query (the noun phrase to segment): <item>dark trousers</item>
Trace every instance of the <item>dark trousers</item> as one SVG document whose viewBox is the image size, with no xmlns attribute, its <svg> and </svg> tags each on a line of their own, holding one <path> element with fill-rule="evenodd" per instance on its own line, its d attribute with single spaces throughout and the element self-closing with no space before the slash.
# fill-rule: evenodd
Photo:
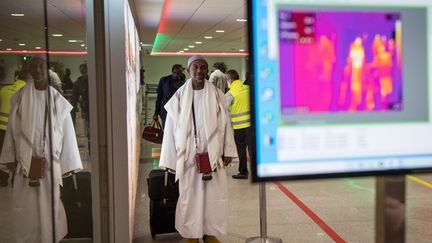
<svg viewBox="0 0 432 243">
<path fill-rule="evenodd" d="M 249 154 L 251 154 L 250 147 L 251 149 L 250 142 L 251 142 L 250 135 L 250 128 L 245 128 L 241 129 L 235 129 L 234 132 L 234 137 L 238 154 L 239 158 L 239 173 L 244 174 L 248 174 L 246 148 L 248 148 L 249 152 Z"/>
<path fill-rule="evenodd" d="M 7 185 L 8 177 L 9 179 L 9 174 L 1 170 L 0 171 L 0 186 L 3 185 Z M 2 146 L 3 148 L 3 143 L 6 131 L 2 129 L 0 129 L 0 153 L 1 155 Z"/>
</svg>

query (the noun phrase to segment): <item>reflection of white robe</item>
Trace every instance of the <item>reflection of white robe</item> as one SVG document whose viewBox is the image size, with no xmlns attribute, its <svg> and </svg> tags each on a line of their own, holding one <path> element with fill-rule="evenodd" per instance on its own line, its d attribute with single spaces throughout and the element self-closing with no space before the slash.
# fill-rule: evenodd
<svg viewBox="0 0 432 243">
<path fill-rule="evenodd" d="M 47 166 L 44 179 L 40 179 L 40 187 L 30 187 L 28 184 L 28 179 L 24 178 L 23 171 L 23 163 L 18 163 L 13 188 L 13 210 L 15 234 L 15 239 L 17 243 L 39 243 L 52 242 L 52 227 L 51 186 L 51 162 L 49 156 L 49 143 L 48 122 L 47 124 L 45 145 L 45 157 L 47 160 Z M 57 107 L 57 112 L 51 112 L 52 119 L 58 119 L 60 122 L 59 126 L 53 126 L 53 136 L 58 140 L 58 144 L 54 145 L 54 151 L 59 151 L 58 156 L 55 156 L 54 163 L 55 214 L 56 242 L 60 241 L 67 233 L 67 225 L 65 212 L 60 197 L 60 187 L 62 179 L 62 174 L 73 171 L 82 169 L 82 166 L 72 121 L 70 114 L 72 107 L 61 95 L 56 95 L 57 92 L 51 87 L 52 97 L 51 107 Z M 35 124 L 33 141 L 32 142 L 32 156 L 43 156 L 43 139 L 46 91 L 35 91 L 31 101 L 35 106 L 34 119 L 27 122 Z M 0 163 L 5 163 L 12 162 L 19 157 L 14 153 L 19 153 L 17 146 L 16 148 L 17 140 L 21 138 L 15 133 L 21 123 L 17 112 L 11 112 L 9 120 L 9 126 L 6 135 L 3 148 L 0 159 Z M 18 97 L 14 96 L 12 100 L 12 107 L 11 111 L 16 111 L 15 107 L 19 101 Z M 33 88 L 33 84 L 23 88 Z"/>
<path fill-rule="evenodd" d="M 195 146 L 193 129 L 191 129 L 186 146 L 190 146 L 188 158 L 183 169 L 183 173 L 179 179 L 179 184 L 180 194 L 176 210 L 176 228 L 183 237 L 188 238 L 201 238 L 204 234 L 222 237 L 227 234 L 228 212 L 227 183 L 226 170 L 218 164 L 217 171 L 213 173 L 213 179 L 209 181 L 202 181 L 202 175 L 196 172 L 194 157 L 195 153 Z M 168 112 L 167 120 L 165 125 L 163 142 L 160 161 L 160 167 L 176 170 L 179 168 L 177 164 L 177 157 L 178 137 L 174 134 L 178 134 L 175 130 L 175 118 Z M 237 157 L 237 153 L 227 109 L 222 111 L 225 115 L 226 121 L 221 121 L 222 117 L 213 118 L 212 122 L 217 122 L 226 126 L 218 126 L 217 131 L 218 146 L 220 145 L 219 157 L 224 152 L 226 157 Z M 198 91 L 193 91 L 194 95 L 194 102 L 198 140 L 198 152 L 207 151 L 208 142 L 205 134 L 204 103 L 208 100 L 203 89 Z M 226 107 L 225 102 L 225 98 L 222 92 L 218 91 L 219 100 L 222 102 L 221 107 Z M 184 87 L 177 92 L 182 93 Z M 174 100 L 179 96 L 173 95 Z M 184 85 L 190 85 L 188 82 Z M 212 94 L 216 93 L 208 92 Z"/>
</svg>

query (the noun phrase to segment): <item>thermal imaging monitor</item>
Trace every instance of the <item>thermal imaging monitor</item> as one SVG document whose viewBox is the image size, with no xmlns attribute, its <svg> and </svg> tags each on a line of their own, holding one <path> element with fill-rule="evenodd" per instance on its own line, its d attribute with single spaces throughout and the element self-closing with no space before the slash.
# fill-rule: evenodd
<svg viewBox="0 0 432 243">
<path fill-rule="evenodd" d="M 316 178 L 361 175 L 371 175 L 425 171 L 432 169 L 432 81 L 431 18 L 432 4 L 429 0 L 407 1 L 376 0 L 372 1 L 331 1 L 255 0 L 249 2 L 250 65 L 253 72 L 252 95 L 253 131 L 255 135 L 253 173 L 254 181 L 305 178 Z"/>
</svg>

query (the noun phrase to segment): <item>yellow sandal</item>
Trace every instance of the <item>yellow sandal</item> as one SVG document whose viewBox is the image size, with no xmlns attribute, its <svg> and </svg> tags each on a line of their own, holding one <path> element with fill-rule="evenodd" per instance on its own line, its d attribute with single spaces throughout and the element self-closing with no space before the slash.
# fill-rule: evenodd
<svg viewBox="0 0 432 243">
<path fill-rule="evenodd" d="M 203 239 L 204 241 L 204 243 L 222 243 L 214 236 L 208 235 L 204 235 Z"/>
</svg>

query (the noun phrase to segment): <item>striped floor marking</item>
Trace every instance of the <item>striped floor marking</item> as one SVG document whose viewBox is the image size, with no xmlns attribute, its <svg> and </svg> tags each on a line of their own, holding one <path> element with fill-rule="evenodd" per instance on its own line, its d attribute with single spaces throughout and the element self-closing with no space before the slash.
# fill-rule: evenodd
<svg viewBox="0 0 432 243">
<path fill-rule="evenodd" d="M 421 179 L 414 176 L 408 175 L 407 174 L 407 178 L 418 183 L 423 185 L 432 189 L 432 184 Z"/>
<path fill-rule="evenodd" d="M 275 182 L 275 183 L 282 192 L 288 197 L 304 212 L 331 238 L 336 242 L 339 243 L 345 243 L 346 241 L 341 237 L 332 229 L 316 214 L 309 208 L 298 198 L 283 185 L 279 182 Z"/>
</svg>

